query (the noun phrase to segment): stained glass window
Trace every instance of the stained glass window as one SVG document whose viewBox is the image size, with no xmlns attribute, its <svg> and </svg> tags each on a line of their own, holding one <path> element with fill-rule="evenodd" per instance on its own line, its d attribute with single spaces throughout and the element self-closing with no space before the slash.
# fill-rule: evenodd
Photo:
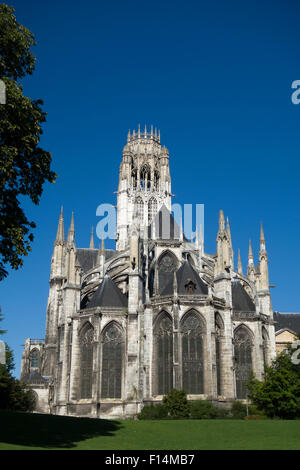
<svg viewBox="0 0 300 470">
<path fill-rule="evenodd" d="M 102 398 L 121 398 L 122 388 L 122 369 L 124 345 L 124 336 L 122 330 L 114 322 L 104 330 L 102 341 L 102 379 L 101 394 Z"/>
<path fill-rule="evenodd" d="M 30 354 L 30 367 L 33 368 L 38 368 L 39 366 L 39 351 L 37 349 L 33 349 Z"/>
<path fill-rule="evenodd" d="M 166 313 L 162 313 L 155 327 L 154 336 L 155 359 L 156 363 L 156 375 L 157 391 L 158 395 L 163 395 L 169 392 L 173 387 L 173 334 L 172 321 Z"/>
<path fill-rule="evenodd" d="M 215 335 L 216 355 L 216 367 L 217 389 L 217 394 L 220 395 L 222 394 L 222 389 L 221 382 L 222 372 L 221 351 L 221 340 L 220 338 L 222 334 L 223 324 L 222 320 L 221 319 L 218 314 L 216 314 L 215 319 L 215 329 L 216 337 Z"/>
<path fill-rule="evenodd" d="M 204 378 L 203 355 L 203 325 L 197 313 L 192 312 L 187 315 L 182 323 L 181 329 L 182 345 L 182 387 L 186 392 L 188 394 L 200 394 L 204 393 Z"/>
<path fill-rule="evenodd" d="M 80 347 L 80 398 L 92 398 L 92 385 L 93 363 L 93 343 L 94 331 L 91 325 L 87 325 L 82 331 L 80 335 L 79 341 Z"/>
<path fill-rule="evenodd" d="M 174 274 L 173 274 L 177 267 L 177 264 L 175 256 L 172 253 L 168 252 L 163 255 L 159 261 L 158 269 L 159 273 L 158 272 L 159 280 L 159 292 L 162 293 L 166 286 L 171 282 L 173 282 L 174 276 Z"/>
<path fill-rule="evenodd" d="M 247 395 L 247 389 L 246 384 L 249 379 L 252 368 L 252 342 L 250 333 L 245 326 L 241 326 L 235 331 L 234 336 L 235 369 L 236 381 L 236 393 L 238 399 L 245 399 Z"/>
</svg>

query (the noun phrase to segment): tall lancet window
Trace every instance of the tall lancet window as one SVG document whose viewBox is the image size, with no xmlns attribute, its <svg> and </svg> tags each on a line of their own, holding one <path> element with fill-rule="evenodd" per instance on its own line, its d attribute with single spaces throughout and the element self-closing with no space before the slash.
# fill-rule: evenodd
<svg viewBox="0 0 300 470">
<path fill-rule="evenodd" d="M 141 222 L 139 223 L 143 223 L 144 219 L 144 203 L 141 197 L 138 197 L 136 200 L 136 204 L 137 214 L 138 220 Z"/>
<path fill-rule="evenodd" d="M 264 369 L 268 364 L 268 335 L 267 331 L 265 327 L 262 328 L 263 347 L 263 357 Z"/>
<path fill-rule="evenodd" d="M 39 366 L 39 351 L 37 349 L 33 349 L 30 354 L 30 367 L 33 368 L 38 368 Z"/>
<path fill-rule="evenodd" d="M 157 212 L 157 202 L 155 198 L 151 198 L 148 204 L 148 225 L 150 225 L 153 219 Z"/>
<path fill-rule="evenodd" d="M 79 338 L 80 352 L 80 398 L 92 398 L 92 386 L 93 364 L 93 345 L 94 329 L 90 324 L 86 324 L 83 328 Z"/>
<path fill-rule="evenodd" d="M 148 165 L 144 165 L 141 169 L 140 174 L 140 185 L 141 189 L 150 189 L 151 185 L 151 175 L 150 168 Z"/>
<path fill-rule="evenodd" d="M 162 312 L 155 326 L 154 333 L 154 353 L 155 375 L 155 384 L 154 388 L 156 389 L 158 395 L 163 395 L 169 392 L 173 387 L 173 333 L 172 320 L 166 312 Z"/>
<path fill-rule="evenodd" d="M 133 189 L 137 189 L 137 169 L 133 169 L 131 174 L 132 176 L 132 185 Z"/>
<path fill-rule="evenodd" d="M 204 394 L 204 361 L 203 346 L 204 324 L 195 311 L 192 311 L 186 315 L 181 326 L 182 348 L 182 387 L 186 392 L 188 394 Z"/>
<path fill-rule="evenodd" d="M 236 395 L 238 399 L 245 399 L 247 395 L 247 389 L 246 384 L 249 379 L 252 368 L 252 340 L 251 335 L 249 331 L 246 327 L 242 325 L 235 330 L 234 337 L 234 345 L 235 365 L 236 387 Z"/>
<path fill-rule="evenodd" d="M 221 341 L 221 337 L 223 333 L 223 322 L 219 314 L 217 313 L 216 312 L 215 319 L 215 345 L 216 351 L 215 349 L 216 361 L 216 369 L 217 391 L 217 395 L 222 395 L 222 359 L 221 361 L 222 355 L 222 351 L 221 349 L 222 345 Z"/>
<path fill-rule="evenodd" d="M 124 335 L 120 326 L 115 323 L 111 323 L 104 331 L 102 335 L 102 369 L 101 392 L 101 398 L 121 398 L 122 390 L 122 373 L 123 367 L 124 345 Z"/>
<path fill-rule="evenodd" d="M 158 272 L 159 292 L 162 294 L 168 284 L 172 283 L 174 278 L 174 272 L 177 268 L 177 262 L 176 258 L 172 253 L 168 251 L 162 255 L 158 263 Z"/>
<path fill-rule="evenodd" d="M 156 169 L 154 172 L 154 186 L 155 190 L 158 190 L 159 188 L 159 173 Z"/>
</svg>

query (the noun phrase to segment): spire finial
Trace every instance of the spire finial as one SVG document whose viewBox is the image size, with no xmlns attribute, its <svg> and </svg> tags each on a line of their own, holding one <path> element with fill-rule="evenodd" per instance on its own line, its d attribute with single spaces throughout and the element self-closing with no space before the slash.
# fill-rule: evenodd
<svg viewBox="0 0 300 470">
<path fill-rule="evenodd" d="M 225 229 L 225 220 L 223 210 L 220 210 L 219 217 L 219 232 L 223 232 Z"/>
<path fill-rule="evenodd" d="M 93 229 L 94 229 L 92 225 L 91 232 L 90 247 L 88 248 L 93 249 L 95 248 L 94 243 Z"/>
<path fill-rule="evenodd" d="M 240 253 L 240 248 L 238 251 L 238 273 L 242 275 L 243 275 L 243 271 L 241 258 Z"/>
<path fill-rule="evenodd" d="M 74 212 L 72 212 L 71 220 L 68 232 L 68 241 L 70 242 L 74 241 L 75 237 L 74 219 Z"/>
<path fill-rule="evenodd" d="M 248 260 L 248 264 L 254 264 L 253 254 L 251 242 L 251 239 L 249 239 L 249 247 Z"/>
<path fill-rule="evenodd" d="M 265 238 L 264 234 L 263 225 L 261 221 L 260 230 L 260 248 L 261 250 L 265 250 Z"/>
<path fill-rule="evenodd" d="M 105 248 L 104 237 L 105 236 L 102 236 L 101 247 L 101 253 L 104 253 Z"/>
<path fill-rule="evenodd" d="M 64 223 L 63 210 L 63 206 L 61 206 L 61 211 L 60 213 L 58 225 L 56 237 L 56 241 L 60 242 L 64 242 L 65 239 L 64 234 Z"/>
<path fill-rule="evenodd" d="M 178 288 L 177 277 L 177 273 L 175 269 L 173 276 L 173 289 L 174 297 L 177 297 Z"/>
<path fill-rule="evenodd" d="M 131 135 L 130 134 L 130 129 L 129 129 L 127 138 L 127 142 L 131 141 L 130 140 Z"/>
</svg>

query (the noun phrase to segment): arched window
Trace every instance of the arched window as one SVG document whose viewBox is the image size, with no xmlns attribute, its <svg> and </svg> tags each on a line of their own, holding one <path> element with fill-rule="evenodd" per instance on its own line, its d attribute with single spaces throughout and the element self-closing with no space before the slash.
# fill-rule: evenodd
<svg viewBox="0 0 300 470">
<path fill-rule="evenodd" d="M 101 393 L 101 398 L 121 398 L 122 394 L 122 373 L 123 365 L 124 343 L 124 334 L 120 327 L 114 323 L 110 323 L 104 331 L 102 335 L 102 370 Z"/>
<path fill-rule="evenodd" d="M 217 312 L 215 315 L 215 342 L 216 352 L 215 350 L 216 358 L 216 368 L 217 390 L 217 395 L 222 395 L 222 385 L 221 381 L 222 377 L 222 363 L 221 359 L 222 355 L 221 346 L 221 339 L 223 327 L 223 323 L 221 318 L 219 314 Z"/>
<path fill-rule="evenodd" d="M 268 339 L 269 339 L 267 331 L 265 327 L 263 326 L 262 330 L 263 346 L 263 355 L 264 369 L 268 364 Z"/>
<path fill-rule="evenodd" d="M 240 326 L 235 330 L 234 337 L 234 345 L 235 365 L 236 387 L 236 394 L 238 399 L 245 399 L 247 395 L 247 389 L 246 384 L 249 379 L 252 368 L 252 340 L 251 335 L 248 329 L 244 326 Z"/>
<path fill-rule="evenodd" d="M 157 202 L 155 198 L 151 198 L 148 204 L 148 225 L 150 225 L 153 219 L 157 212 Z"/>
<path fill-rule="evenodd" d="M 92 398 L 92 386 L 93 364 L 93 345 L 94 329 L 90 324 L 86 324 L 83 328 L 80 334 L 79 340 L 80 350 L 80 398 Z"/>
<path fill-rule="evenodd" d="M 154 186 L 155 190 L 158 190 L 159 188 L 159 173 L 156 169 L 154 172 Z"/>
<path fill-rule="evenodd" d="M 177 268 L 177 261 L 175 255 L 168 251 L 168 252 L 164 253 L 160 259 L 159 258 L 158 267 L 159 292 L 162 293 L 167 285 L 171 282 L 173 282 L 174 276 L 174 272 Z"/>
<path fill-rule="evenodd" d="M 140 185 L 141 189 L 149 189 L 151 185 L 151 176 L 150 169 L 148 165 L 144 165 L 141 169 L 140 174 Z"/>
<path fill-rule="evenodd" d="M 155 380 L 156 389 L 158 395 L 163 395 L 169 392 L 173 387 L 173 333 L 172 320 L 166 312 L 163 312 L 156 323 L 154 331 L 154 359 L 156 375 Z"/>
<path fill-rule="evenodd" d="M 33 349 L 30 354 L 30 368 L 38 368 L 39 366 L 39 351 L 37 349 Z"/>
<path fill-rule="evenodd" d="M 131 174 L 132 176 L 132 185 L 133 189 L 137 189 L 137 169 L 133 169 Z"/>
<path fill-rule="evenodd" d="M 138 197 L 136 200 L 136 204 L 137 214 L 138 219 L 142 224 L 144 220 L 144 203 L 141 197 Z"/>
<path fill-rule="evenodd" d="M 204 358 L 203 351 L 203 342 L 204 326 L 197 313 L 192 310 L 184 319 L 181 326 L 182 350 L 182 388 L 188 394 L 204 394 L 204 366 L 203 362 Z"/>
</svg>

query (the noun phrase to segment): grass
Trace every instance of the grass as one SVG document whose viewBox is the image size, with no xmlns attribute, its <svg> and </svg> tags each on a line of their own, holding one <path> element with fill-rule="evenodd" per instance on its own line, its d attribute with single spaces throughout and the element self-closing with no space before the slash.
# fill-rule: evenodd
<svg viewBox="0 0 300 470">
<path fill-rule="evenodd" d="M 0 411 L 0 450 L 9 449 L 46 449 L 111 450 L 238 450 L 300 450 L 300 420 L 266 420 L 256 421 L 234 420 L 182 420 L 176 421 L 168 420 L 162 421 L 102 420 L 83 418 L 78 418 Z"/>
</svg>

